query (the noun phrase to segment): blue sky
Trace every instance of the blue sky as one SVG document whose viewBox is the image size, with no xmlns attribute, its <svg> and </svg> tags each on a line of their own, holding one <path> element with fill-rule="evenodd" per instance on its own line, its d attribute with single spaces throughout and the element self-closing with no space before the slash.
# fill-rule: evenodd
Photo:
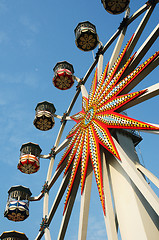
<svg viewBox="0 0 159 240">
<path fill-rule="evenodd" d="M 31 175 L 26 175 L 17 170 L 20 148 L 23 143 L 30 142 L 38 143 L 42 149 L 42 154 L 48 154 L 54 144 L 60 125 L 60 121 L 56 119 L 55 127 L 51 130 L 47 132 L 42 132 L 36 129 L 33 124 L 35 112 L 34 110 L 38 102 L 45 100 L 53 103 L 57 109 L 56 113 L 62 115 L 67 109 L 76 90 L 76 83 L 69 91 L 61 91 L 55 88 L 52 83 L 53 73 L 53 68 L 57 62 L 65 60 L 73 64 L 76 76 L 82 78 L 93 61 L 92 52 L 86 53 L 79 50 L 75 44 L 74 30 L 78 23 L 84 21 L 90 21 L 96 26 L 100 41 L 105 44 L 117 29 L 125 14 L 114 16 L 106 12 L 100 0 L 61 1 L 41 0 L 7 0 L 0 0 L 0 107 L 1 111 L 0 118 L 0 150 L 1 154 L 0 159 L 1 172 L 0 176 L 1 180 L 0 190 L 1 194 L 0 215 L 0 234 L 4 231 L 13 230 L 24 232 L 30 239 L 34 239 L 39 231 L 40 225 L 42 218 L 42 211 L 43 201 L 30 203 L 30 215 L 28 219 L 23 222 L 15 223 L 3 217 L 5 207 L 7 199 L 7 193 L 10 187 L 14 185 L 23 185 L 29 187 L 34 197 L 39 194 L 45 181 L 49 160 L 45 160 L 41 159 L 41 166 L 38 173 Z M 88 240 L 100 240 L 105 239 L 106 233 L 102 210 L 95 183 L 93 183 L 92 194 L 88 227 Z M 158 177 L 159 175 L 158 136 L 153 134 L 147 134 L 142 134 L 144 139 L 139 146 L 141 150 L 143 159 L 147 168 Z M 147 122 L 158 123 L 159 115 L 158 107 L 159 101 L 159 97 L 157 97 L 130 109 L 127 113 L 132 117 Z M 80 204 L 80 193 L 79 191 L 77 197 L 65 239 L 77 240 L 78 228 L 78 223 Z M 159 4 L 158 4 L 141 38 L 136 47 L 135 51 L 138 49 L 158 23 Z M 56 239 L 60 225 L 64 205 L 65 195 L 61 204 L 50 227 L 52 239 Z M 158 79 L 158 67 L 140 83 L 137 89 L 143 89 L 157 83 Z M 134 32 L 141 18 L 140 16 L 128 29 L 123 45 L 124 46 Z M 132 14 L 146 2 L 144 1 L 131 0 L 130 6 Z M 50 206 L 56 194 L 61 178 L 53 188 L 50 193 Z M 147 54 L 146 59 L 155 53 L 158 49 L 158 39 Z M 104 66 L 109 61 L 114 45 L 105 53 Z M 81 109 L 81 94 L 72 112 L 75 113 Z M 63 140 L 73 124 L 70 122 L 64 132 Z M 56 157 L 54 170 L 60 158 L 61 154 Z M 88 90 L 92 79 L 92 75 L 86 85 Z M 159 191 L 152 185 L 155 192 L 159 195 Z M 92 209 L 96 209 L 95 213 Z M 97 49 L 93 51 L 96 53 Z"/>
</svg>

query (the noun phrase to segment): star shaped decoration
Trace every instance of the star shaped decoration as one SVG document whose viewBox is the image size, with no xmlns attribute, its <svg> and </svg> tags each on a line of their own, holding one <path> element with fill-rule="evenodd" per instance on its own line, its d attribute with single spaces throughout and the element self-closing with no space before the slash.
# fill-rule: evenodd
<svg viewBox="0 0 159 240">
<path fill-rule="evenodd" d="M 67 138 L 71 138 L 70 142 L 63 155 L 59 163 L 57 169 L 64 161 L 68 161 L 64 172 L 65 175 L 72 164 L 72 169 L 65 202 L 64 213 L 66 208 L 71 192 L 79 165 L 81 168 L 81 195 L 83 191 L 89 158 L 91 161 L 92 165 L 103 210 L 104 215 L 106 214 L 105 207 L 105 201 L 103 189 L 103 181 L 101 161 L 100 150 L 100 144 L 108 151 L 121 161 L 120 157 L 113 141 L 111 134 L 112 129 L 158 130 L 159 128 L 147 123 L 136 120 L 120 113 L 120 107 L 137 98 L 146 92 L 146 90 L 139 91 L 122 95 L 122 91 L 133 81 L 159 54 L 159 51 L 138 67 L 131 72 L 128 76 L 122 78 L 123 74 L 134 58 L 135 54 L 131 57 L 119 71 L 117 71 L 122 60 L 131 42 L 132 38 L 131 38 L 109 72 L 108 71 L 109 62 L 99 80 L 98 77 L 97 70 L 96 70 L 88 97 L 83 96 L 82 101 L 82 111 L 70 117 L 77 123 L 68 134 Z"/>
</svg>

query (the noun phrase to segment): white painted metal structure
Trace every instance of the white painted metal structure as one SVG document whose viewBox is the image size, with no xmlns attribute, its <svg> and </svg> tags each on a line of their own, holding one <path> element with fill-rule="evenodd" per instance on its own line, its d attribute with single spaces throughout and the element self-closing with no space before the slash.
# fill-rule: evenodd
<svg viewBox="0 0 159 240">
<path fill-rule="evenodd" d="M 145 175 L 159 188 L 159 180 L 150 172 L 140 164 L 131 135 L 125 134 L 120 130 L 116 131 L 117 139 L 113 138 L 122 162 L 117 159 L 102 147 L 101 150 L 103 173 L 104 191 L 106 207 L 106 215 L 104 219 L 109 240 L 118 240 L 118 227 L 119 227 L 122 240 L 132 240 L 137 239 L 144 240 L 148 239 L 159 240 L 159 202 L 158 198 L 146 181 L 144 175 Z M 102 49 L 83 79 L 82 84 L 78 89 L 66 113 L 69 115 L 81 90 L 83 96 L 87 94 L 84 85 L 90 74 L 98 62 L 98 73 L 100 77 L 102 72 L 103 56 L 108 47 L 112 44 L 117 37 L 119 37 L 110 61 L 110 68 L 116 60 L 121 48 L 122 43 L 128 26 L 139 16 L 145 12 L 144 16 L 134 34 L 133 39 L 126 53 L 126 57 L 121 64 L 122 66 L 130 56 L 156 5 L 159 1 L 156 1 L 156 3 L 151 5 L 146 4 L 129 17 L 126 12 L 127 19 L 127 23 L 123 28 L 119 28 Z M 49 213 L 48 203 L 49 201 L 49 191 L 60 175 L 65 167 L 66 163 L 65 161 L 52 176 L 53 165 L 55 156 L 67 146 L 70 140 L 65 140 L 60 146 L 59 144 L 65 125 L 69 117 L 66 117 L 61 126 L 55 144 L 55 149 L 54 154 L 51 158 L 47 176 L 48 188 L 44 195 L 43 214 L 43 218 L 47 217 L 47 227 L 37 235 L 36 240 L 40 240 L 45 233 L 45 240 L 50 240 L 51 238 L 49 227 L 50 224 L 68 184 L 71 170 L 66 174 L 62 181 Z M 81 197 L 81 203 L 79 221 L 79 225 L 78 240 L 85 240 L 87 236 L 87 229 L 92 178 L 93 170 L 91 164 L 89 164 L 83 193 Z M 63 216 L 59 232 L 58 239 L 61 240 L 65 238 L 67 227 L 76 196 L 80 181 L 80 172 L 78 172 L 74 183 L 66 210 Z M 136 53 L 136 57 L 124 74 L 125 76 L 131 72 L 138 64 L 159 36 L 159 23 Z M 133 106 L 149 99 L 159 94 L 159 82 L 156 85 L 150 86 L 146 92 L 138 98 L 121 107 L 120 111 L 123 111 Z M 158 66 L 159 62 L 159 56 L 137 78 L 136 81 L 131 83 L 124 91 L 124 94 L 128 92 L 146 76 Z M 42 192 L 39 196 L 30 198 L 31 202 L 39 200 L 43 197 Z M 50 155 L 41 155 L 42 158 L 48 158 Z M 79 82 L 78 78 L 75 79 Z M 56 115 L 60 119 L 61 117 Z"/>
</svg>

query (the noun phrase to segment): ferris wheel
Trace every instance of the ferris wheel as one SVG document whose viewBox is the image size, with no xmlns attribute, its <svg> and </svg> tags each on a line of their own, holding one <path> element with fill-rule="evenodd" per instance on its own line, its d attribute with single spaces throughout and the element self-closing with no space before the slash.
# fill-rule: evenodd
<svg viewBox="0 0 159 240">
<path fill-rule="evenodd" d="M 55 122 L 54 118 L 59 118 L 61 125 L 55 143 L 49 154 L 42 155 L 40 145 L 31 142 L 21 145 L 18 168 L 22 173 L 32 174 L 38 171 L 40 166 L 39 158 L 50 159 L 50 163 L 45 183 L 40 194 L 35 197 L 31 197 L 32 193 L 29 188 L 20 185 L 11 187 L 8 192 L 8 200 L 4 214 L 10 221 L 24 221 L 29 215 L 29 202 L 43 200 L 43 217 L 40 226 L 40 230 L 35 240 L 41 239 L 44 235 L 46 240 L 50 240 L 51 236 L 49 227 L 61 202 L 62 197 L 65 196 L 64 210 L 61 216 L 61 225 L 57 239 L 64 239 L 78 191 L 81 186 L 81 197 L 79 221 L 78 239 L 83 240 L 87 238 L 87 231 L 93 174 L 94 174 L 99 195 L 99 201 L 102 207 L 108 240 L 118 240 L 118 229 L 123 240 L 140 239 L 150 239 L 157 240 L 159 236 L 159 200 L 145 179 L 149 179 L 159 188 L 159 180 L 140 163 L 135 148 L 142 139 L 138 131 L 159 134 L 159 125 L 141 121 L 127 115 L 126 110 L 159 94 L 159 83 L 142 90 L 132 91 L 140 82 L 159 65 L 159 51 L 156 52 L 144 62 L 140 63 L 159 35 L 159 24 L 155 27 L 136 53 L 132 53 L 152 13 L 159 1 L 150 0 L 130 16 L 129 1 L 120 1 L 102 0 L 104 8 L 111 14 L 118 14 L 125 11 L 125 15 L 118 29 L 105 45 L 101 43 L 96 32 L 96 27 L 88 21 L 79 23 L 75 29 L 76 44 L 78 48 L 84 51 L 90 51 L 99 46 L 94 61 L 83 78 L 81 79 L 74 75 L 73 65 L 65 61 L 55 64 L 53 82 L 54 86 L 61 90 L 67 90 L 77 81 L 76 92 L 66 112 L 62 116 L 55 114 L 56 110 L 52 103 L 44 101 L 37 104 L 34 122 L 35 127 L 41 130 L 46 131 L 53 128 Z M 122 51 L 121 48 L 128 26 L 143 14 L 142 20 Z M 49 211 L 49 193 L 57 180 L 64 172 L 64 176 Z M 105 52 L 118 37 L 116 44 L 110 60 L 103 70 L 103 60 Z M 12 231 L 2 233 L 1 239 L 9 239 L 6 237 L 19 237 L 19 239 L 29 239 L 22 233 Z M 71 112 L 80 93 L 82 93 L 82 104 L 81 111 L 71 116 Z M 68 134 L 65 140 L 61 143 L 60 142 L 64 129 L 68 121 L 74 121 L 75 124 Z M 64 149 L 62 157 L 58 164 L 57 169 L 53 173 L 54 158 Z M 89 92 L 84 85 L 94 69 L 95 72 Z"/>
</svg>

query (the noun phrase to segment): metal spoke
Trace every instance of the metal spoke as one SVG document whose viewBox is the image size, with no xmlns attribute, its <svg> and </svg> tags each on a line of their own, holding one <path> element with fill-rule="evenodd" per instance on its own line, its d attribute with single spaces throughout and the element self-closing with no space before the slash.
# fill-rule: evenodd
<svg viewBox="0 0 159 240">
<path fill-rule="evenodd" d="M 146 91 L 145 93 L 136 98 L 130 102 L 129 102 L 123 106 L 122 106 L 117 110 L 120 112 L 121 112 L 132 107 L 136 105 L 152 98 L 159 95 L 159 83 L 158 83 L 154 85 L 145 89 Z"/>
</svg>

